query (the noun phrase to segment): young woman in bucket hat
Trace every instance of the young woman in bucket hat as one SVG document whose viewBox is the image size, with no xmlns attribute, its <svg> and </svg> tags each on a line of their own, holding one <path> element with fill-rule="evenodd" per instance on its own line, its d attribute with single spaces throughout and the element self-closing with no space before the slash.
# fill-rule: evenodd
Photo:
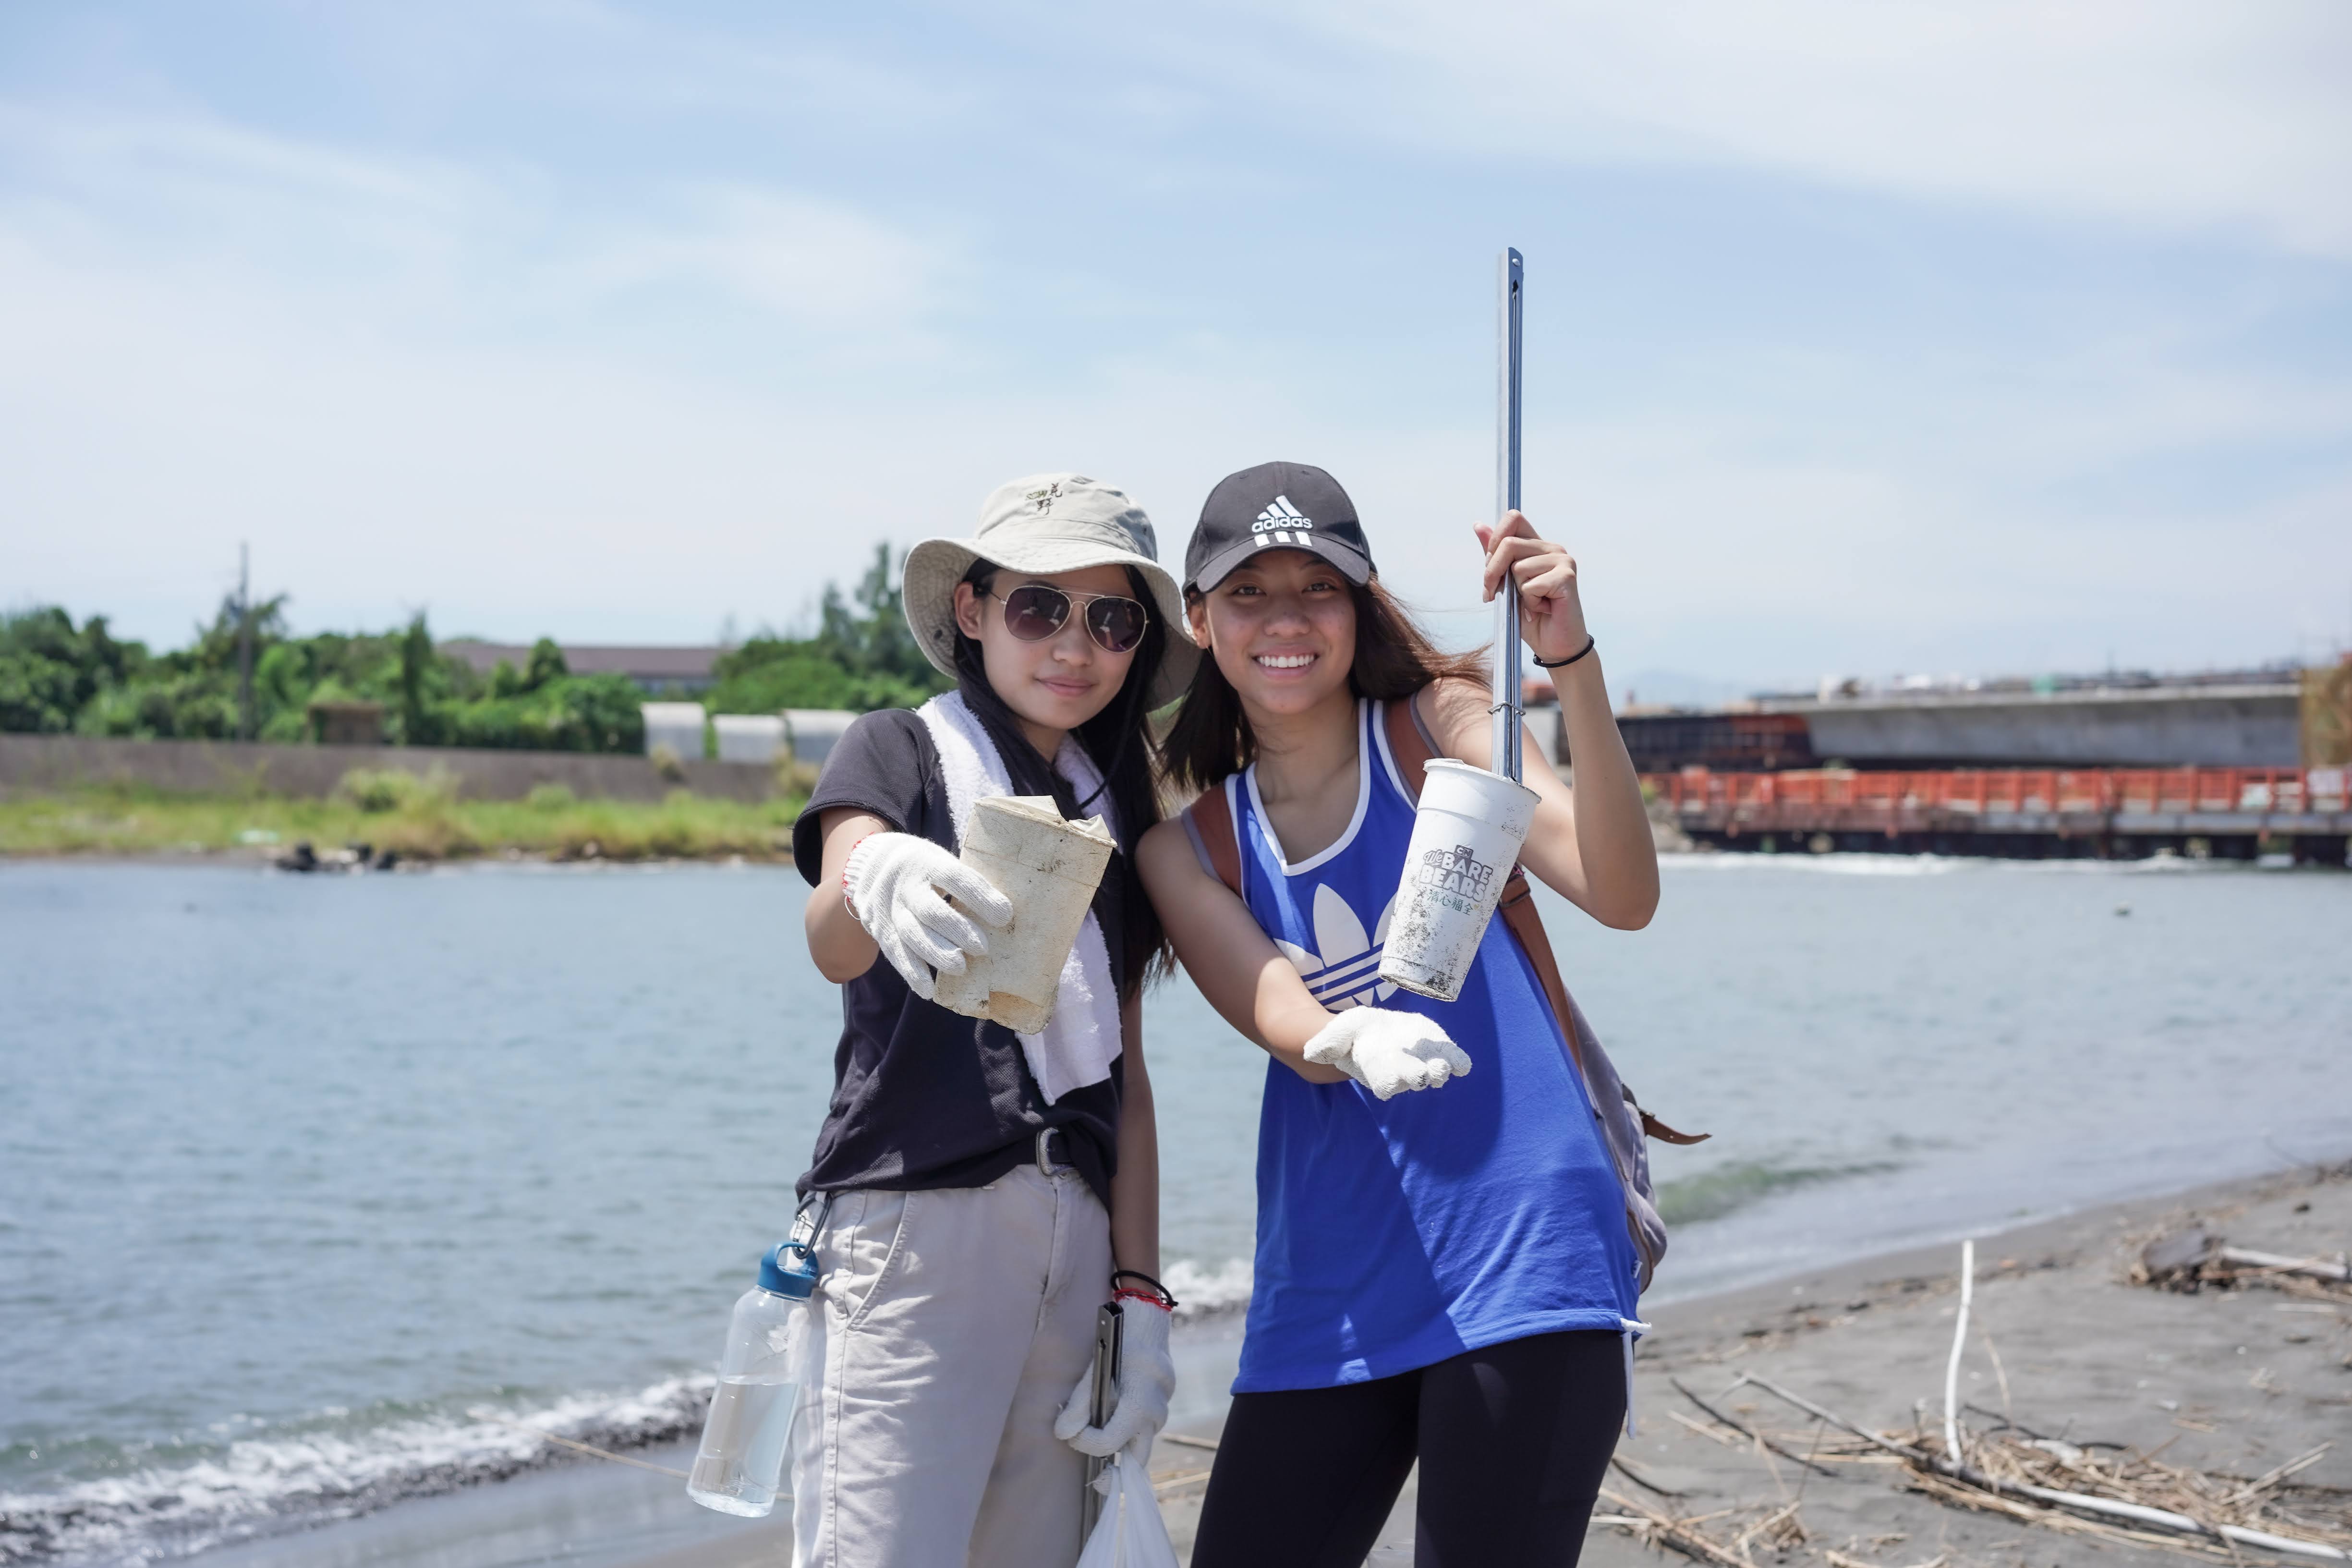
<svg viewBox="0 0 2352 1568">
<path fill-rule="evenodd" d="M 1183 604 L 1143 510 L 1115 488 L 1064 472 L 1015 480 L 990 495 L 972 537 L 922 541 L 904 563 L 904 612 L 926 655 L 957 687 L 919 709 L 864 715 L 837 743 L 794 831 L 795 862 L 814 887 L 805 910 L 808 947 L 822 973 L 842 984 L 845 1017 L 833 1101 L 800 1190 L 822 1273 L 819 1365 L 794 1441 L 793 1473 L 798 1568 L 1051 1568 L 1077 1559 L 1086 1454 L 1147 1459 L 1174 1382 L 1166 1343 L 1170 1300 L 1159 1285 L 1156 1131 L 1139 1034 L 1139 991 L 1164 938 L 1132 858 L 1158 815 L 1145 714 L 1186 689 L 1198 652 L 1179 634 Z M 974 800 L 998 795 L 1054 795 L 1066 816 L 1101 816 L 1118 841 L 1042 1032 L 1028 1037 L 950 1012 L 931 1000 L 938 973 L 961 973 L 1012 913 L 1002 895 L 957 859 Z M 1100 1428 L 1088 1426 L 1096 1315 L 1116 1294 L 1127 1315 L 1117 1408 Z"/>
<path fill-rule="evenodd" d="M 1229 477 L 1211 494 L 1186 555 L 1190 628 L 1207 651 L 1164 746 L 1174 779 L 1206 793 L 1185 816 L 1148 834 L 1139 864 L 1180 960 L 1213 1005 L 1271 1055 L 1260 1120 L 1256 1264 L 1240 1366 L 1193 1548 L 1195 1568 L 1353 1568 L 1363 1562 L 1413 1464 L 1420 1463 L 1416 1562 L 1425 1565 L 1573 1564 L 1626 1405 L 1631 1339 L 1643 1268 L 1625 1181 L 1536 967 L 1496 916 L 1454 1003 L 1435 1003 L 1383 983 L 1379 969 L 1412 826 L 1419 767 L 1436 755 L 1486 766 L 1490 742 L 1487 679 L 1475 659 L 1441 655 L 1380 584 L 1352 502 L 1322 469 L 1276 462 Z M 1557 679 L 1577 784 L 1572 795 L 1529 742 L 1525 775 L 1539 797 L 1523 865 L 1604 925 L 1637 928 L 1654 912 L 1659 881 L 1639 784 L 1612 718 L 1570 558 L 1516 512 L 1478 532 L 1488 598 L 1509 572 L 1520 585 L 1525 638 Z"/>
</svg>

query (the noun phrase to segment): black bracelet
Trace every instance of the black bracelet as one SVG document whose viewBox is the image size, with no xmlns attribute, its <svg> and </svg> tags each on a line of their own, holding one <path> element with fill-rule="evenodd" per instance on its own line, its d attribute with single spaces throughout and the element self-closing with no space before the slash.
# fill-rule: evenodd
<svg viewBox="0 0 2352 1568">
<path fill-rule="evenodd" d="M 1111 1274 L 1110 1280 L 1115 1291 L 1121 1279 L 1132 1279 L 1144 1281 L 1159 1296 L 1165 1306 L 1171 1310 L 1179 1304 L 1177 1300 L 1160 1281 L 1140 1271 L 1127 1269 L 1117 1269 Z"/>
<path fill-rule="evenodd" d="M 1589 633 L 1587 642 L 1580 650 L 1566 658 L 1559 661 L 1545 661 L 1538 658 L 1533 659 L 1534 664 L 1539 668 L 1549 669 L 1562 668 L 1571 665 L 1592 652 L 1595 646 L 1594 637 Z"/>
</svg>

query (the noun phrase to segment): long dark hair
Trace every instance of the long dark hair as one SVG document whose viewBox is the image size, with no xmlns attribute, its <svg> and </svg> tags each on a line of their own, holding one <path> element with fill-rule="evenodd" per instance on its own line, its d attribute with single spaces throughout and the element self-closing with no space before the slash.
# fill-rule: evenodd
<svg viewBox="0 0 2352 1568">
<path fill-rule="evenodd" d="M 1135 847 L 1145 832 L 1160 819 L 1146 726 L 1146 693 L 1166 651 L 1168 634 L 1148 584 L 1132 566 L 1125 568 L 1133 595 L 1150 610 L 1147 626 L 1119 691 L 1102 710 L 1072 732 L 1099 773 L 1116 823 L 1119 844 L 1092 902 L 1118 965 L 1122 999 L 1134 996 L 1157 970 L 1166 968 L 1166 936 L 1135 866 Z M 988 680 L 981 646 L 958 630 L 955 653 L 958 690 L 994 742 L 1015 794 L 1052 796 L 1066 816 L 1083 816 L 1101 810 L 1101 800 L 1082 800 L 1029 741 L 1015 716 Z M 984 559 L 976 561 L 962 579 L 979 594 L 989 594 L 999 568 Z"/>
<path fill-rule="evenodd" d="M 1447 654 L 1437 648 L 1406 607 L 1386 591 L 1376 575 L 1363 584 L 1348 584 L 1356 610 L 1354 647 L 1348 684 L 1355 697 L 1401 701 L 1439 679 L 1464 678 L 1484 684 L 1488 679 L 1485 659 L 1475 654 Z M 1160 748 L 1171 781 L 1194 792 L 1207 789 L 1257 760 L 1257 741 L 1238 694 L 1221 671 L 1213 651 L 1204 650 L 1190 686 Z M 1187 592 L 1188 605 L 1204 596 L 1195 588 Z"/>
</svg>

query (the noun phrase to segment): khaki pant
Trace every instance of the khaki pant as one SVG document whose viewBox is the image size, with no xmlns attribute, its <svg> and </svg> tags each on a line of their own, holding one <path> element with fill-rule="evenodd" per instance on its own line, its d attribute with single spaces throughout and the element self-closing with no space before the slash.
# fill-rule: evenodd
<svg viewBox="0 0 2352 1568">
<path fill-rule="evenodd" d="M 1071 1568 L 1079 1554 L 1084 1458 L 1051 1433 L 1060 1408 L 1092 1362 L 1097 1310 L 1108 1297 L 1112 1263 L 1107 1212 L 1075 1170 L 1046 1175 L 1030 1163 L 983 1187 L 899 1193 L 872 1190 L 839 1194 L 816 1243 L 823 1277 L 815 1385 L 805 1392 L 792 1458 L 796 1566 L 812 1568 Z"/>
</svg>

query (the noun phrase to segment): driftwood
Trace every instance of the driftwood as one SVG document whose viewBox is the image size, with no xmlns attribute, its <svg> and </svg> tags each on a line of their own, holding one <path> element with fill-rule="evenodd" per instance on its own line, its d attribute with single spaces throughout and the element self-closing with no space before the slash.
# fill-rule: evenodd
<svg viewBox="0 0 2352 1568">
<path fill-rule="evenodd" d="M 2352 1562 L 2352 1550 L 2321 1542 L 2299 1539 L 2246 1526 L 2202 1520 L 2179 1511 L 1992 1475 L 1975 1466 L 1914 1443 L 1900 1443 L 1867 1429 L 1767 1379 L 1745 1373 L 1732 1386 L 1753 1385 L 1853 1436 L 1897 1456 L 1917 1470 L 2000 1498 L 2011 1498 L 2235 1545 L 2324 1560 Z"/>
<path fill-rule="evenodd" d="M 1152 1485 L 1154 1496 L 1163 1498 L 1196 1484 L 1205 1482 L 1211 1474 L 1211 1469 L 1202 1468 L 1153 1479 Z"/>
<path fill-rule="evenodd" d="M 1640 1473 L 1638 1469 L 1621 1455 L 1612 1454 L 1610 1466 L 1645 1490 L 1661 1497 L 1676 1498 L 1686 1496 L 1687 1492 L 1664 1487 Z"/>
<path fill-rule="evenodd" d="M 1672 1385 L 1711 1418 L 1764 1447 L 1817 1474 L 1829 1475 L 1834 1473 L 1807 1458 L 1802 1457 L 1766 1437 L 1735 1419 L 1718 1411 L 1694 1393 L 1678 1379 L 1670 1379 Z"/>
<path fill-rule="evenodd" d="M 1625 1512 L 1616 1515 L 1593 1515 L 1591 1523 L 1615 1525 L 1632 1530 L 1638 1539 L 1674 1549 L 1693 1559 L 1717 1564 L 1721 1568 L 1757 1568 L 1747 1549 L 1749 1541 L 1762 1539 L 1769 1545 L 1797 1545 L 1808 1538 L 1792 1502 L 1782 1506 L 1741 1532 L 1731 1543 L 1720 1542 L 1697 1527 L 1703 1521 L 1721 1517 L 1721 1513 L 1680 1520 L 1604 1485 L 1599 1496 Z"/>
<path fill-rule="evenodd" d="M 2283 1278 L 2320 1282 L 2321 1286 L 2352 1284 L 2352 1255 L 2295 1257 L 2228 1246 L 2221 1237 L 2195 1226 L 2151 1241 L 2142 1251 L 2133 1274 L 2134 1281 L 2192 1292 L 2206 1284 L 2221 1285 L 2283 1283 Z"/>
<path fill-rule="evenodd" d="M 1961 1454 L 1958 1432 L 1958 1376 L 1963 1354 L 1973 1296 L 1974 1248 L 1972 1237 L 1963 1242 L 1956 1328 L 1946 1371 L 1944 1411 L 1945 1450 L 1957 1459 Z"/>
<path fill-rule="evenodd" d="M 2232 1268 L 2302 1275 L 2331 1282 L 2352 1282 L 2352 1263 L 2340 1254 L 2333 1260 L 2323 1256 L 2299 1258 L 2242 1248 L 2225 1247 L 2218 1248 L 2217 1260 Z"/>
<path fill-rule="evenodd" d="M 1211 1468 L 1202 1468 L 1153 1479 L 1154 1496 L 1163 1498 L 1205 1481 L 1211 1474 Z M 1214 1452 L 1218 1447 L 1218 1440 L 1179 1434 L 1161 1432 L 1158 1441 Z"/>
</svg>

